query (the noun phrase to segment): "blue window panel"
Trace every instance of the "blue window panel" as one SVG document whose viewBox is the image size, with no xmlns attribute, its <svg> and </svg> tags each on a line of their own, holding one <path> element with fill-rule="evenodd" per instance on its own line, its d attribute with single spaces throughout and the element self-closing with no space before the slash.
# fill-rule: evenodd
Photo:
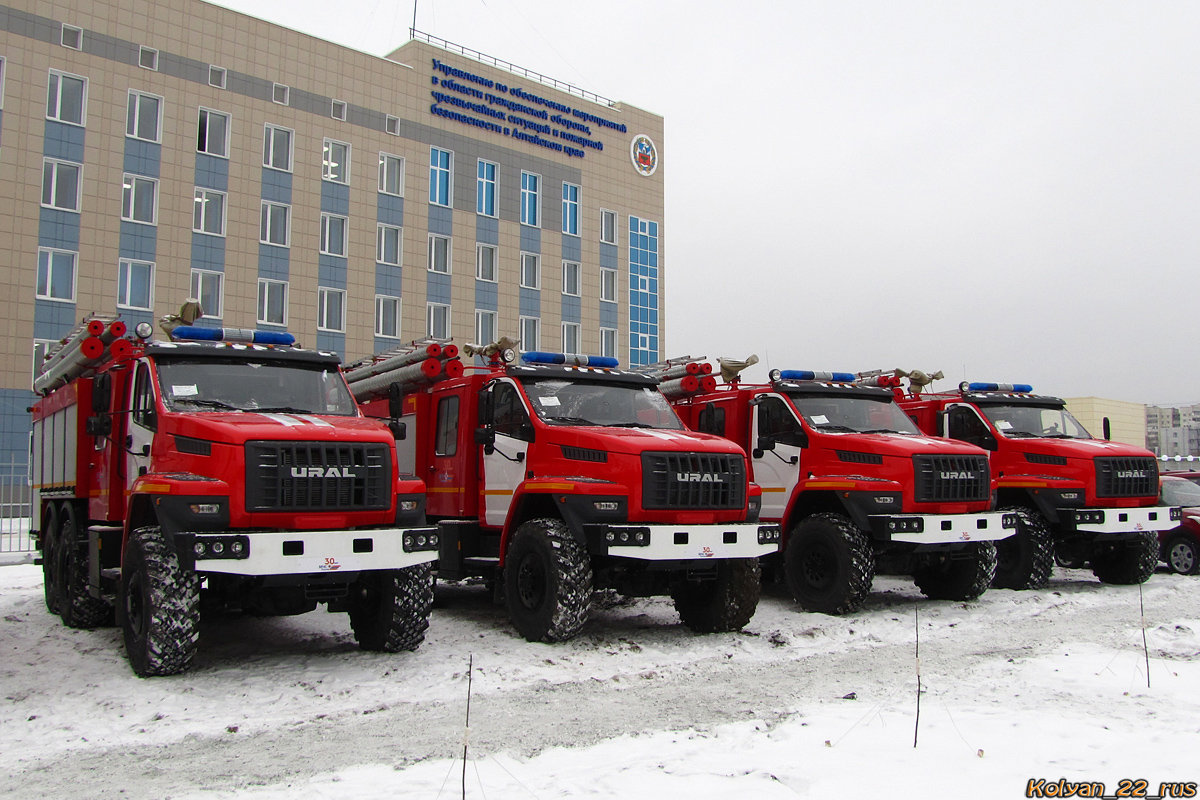
<svg viewBox="0 0 1200 800">
<path fill-rule="evenodd" d="M 402 268 L 397 265 L 391 265 L 377 264 L 376 273 L 375 292 L 383 295 L 401 297 L 402 275 Z"/>
<path fill-rule="evenodd" d="M 124 172 L 158 178 L 160 173 L 161 149 L 161 144 L 129 138 L 125 139 L 124 165 Z"/>
<path fill-rule="evenodd" d="M 480 160 L 477 163 L 477 213 L 491 217 L 496 217 L 496 200 L 497 164 Z"/>
<path fill-rule="evenodd" d="M 340 355 L 344 354 L 345 350 L 345 334 L 336 332 L 326 331 L 317 331 L 316 346 L 318 350 L 334 352 Z"/>
<path fill-rule="evenodd" d="M 540 291 L 523 287 L 519 289 L 519 315 L 524 316 L 541 317 L 540 302 Z"/>
<path fill-rule="evenodd" d="M 562 240 L 562 256 L 564 260 L 582 262 L 582 254 L 581 241 L 579 237 L 563 235 Z"/>
<path fill-rule="evenodd" d="M 80 127 L 46 119 L 44 139 L 44 156 L 80 163 L 84 162 L 84 147 L 85 129 Z"/>
<path fill-rule="evenodd" d="M 31 418 L 26 409 L 32 404 L 35 396 L 29 389 L 0 389 L 0 477 L 24 479 L 28 455 Z"/>
<path fill-rule="evenodd" d="M 568 322 L 581 323 L 581 297 L 562 295 L 561 313 L 562 321 Z"/>
<path fill-rule="evenodd" d="M 377 222 L 402 227 L 404 223 L 404 198 L 386 194 L 378 193 Z"/>
<path fill-rule="evenodd" d="M 652 250 L 657 251 L 658 222 L 650 222 L 649 224 L 648 235 L 654 240 Z"/>
<path fill-rule="evenodd" d="M 268 279 L 285 281 L 289 280 L 289 249 L 277 247 L 259 243 L 259 277 Z"/>
<path fill-rule="evenodd" d="M 126 221 L 122 221 L 120 229 L 119 257 L 151 261 L 156 261 L 156 241 L 157 227 L 149 226 Z"/>
<path fill-rule="evenodd" d="M 541 244 L 540 229 L 527 226 L 520 226 L 520 249 L 525 252 L 537 253 L 541 254 Z"/>
<path fill-rule="evenodd" d="M 658 337 L 652 334 L 649 338 L 649 348 L 651 353 L 655 353 L 658 349 Z"/>
<path fill-rule="evenodd" d="M 374 339 L 374 347 L 373 352 L 377 355 L 379 354 L 397 347 L 398 343 L 397 339 L 380 337 L 376 336 Z"/>
<path fill-rule="evenodd" d="M 80 232 L 80 214 L 62 211 L 57 209 L 40 208 L 39 229 L 39 246 L 73 250 L 79 250 Z"/>
<path fill-rule="evenodd" d="M 618 246 L 611 244 L 601 243 L 599 253 L 599 263 L 600 267 L 610 269 L 619 269 L 618 256 Z"/>
<path fill-rule="evenodd" d="M 436 303 L 451 304 L 451 276 L 443 274 L 431 272 L 427 274 L 427 301 Z"/>
<path fill-rule="evenodd" d="M 347 258 L 320 254 L 318 258 L 318 285 L 326 287 L 345 290 L 347 286 Z"/>
<path fill-rule="evenodd" d="M 262 172 L 262 198 L 275 203 L 291 204 L 292 192 L 292 174 L 263 167 Z"/>
<path fill-rule="evenodd" d="M 451 156 L 450 151 L 432 147 L 430 153 L 429 203 L 448 207 L 450 202 Z"/>
<path fill-rule="evenodd" d="M 35 303 L 34 326 L 34 338 L 54 340 L 60 339 L 69 334 L 76 324 L 76 304 L 36 299 Z"/>
<path fill-rule="evenodd" d="M 607 302 L 601 301 L 599 308 L 599 319 L 601 327 L 610 328 L 618 328 L 618 307 L 616 302 Z"/>
<path fill-rule="evenodd" d="M 140 322 L 146 322 L 157 328 L 153 311 L 125 309 L 121 309 L 120 314 L 128 329 L 133 331 Z M 180 298 L 181 303 L 184 298 Z"/>
<path fill-rule="evenodd" d="M 440 235 L 447 236 L 453 236 L 453 224 L 452 226 L 453 213 L 452 209 L 432 205 L 429 209 L 429 217 L 428 222 L 429 228 L 429 232 Z"/>
<path fill-rule="evenodd" d="M 328 181 L 321 181 L 321 212 L 349 216 L 349 197 L 350 185 Z"/>
<path fill-rule="evenodd" d="M 195 184 L 200 187 L 214 189 L 220 191 L 228 191 L 228 174 L 229 164 L 228 160 L 203 153 L 196 153 Z"/>
<path fill-rule="evenodd" d="M 499 246 L 499 236 L 498 232 L 499 220 L 495 218 L 479 216 L 476 220 L 476 241 L 481 243 L 495 246 Z"/>
<path fill-rule="evenodd" d="M 498 284 L 495 282 L 483 281 L 475 281 L 475 306 L 479 309 L 491 311 L 498 311 Z"/>
<path fill-rule="evenodd" d="M 657 303 L 657 298 L 652 298 L 652 306 L 648 313 L 648 322 L 656 326 L 658 322 Z"/>
<path fill-rule="evenodd" d="M 225 261 L 225 238 L 198 233 L 192 233 L 191 267 L 223 272 Z"/>
</svg>

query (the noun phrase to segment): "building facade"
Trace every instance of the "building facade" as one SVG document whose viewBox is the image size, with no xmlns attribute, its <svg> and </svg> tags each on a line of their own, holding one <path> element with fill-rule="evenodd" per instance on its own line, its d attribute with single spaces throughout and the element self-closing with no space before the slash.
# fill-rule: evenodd
<svg viewBox="0 0 1200 800">
<path fill-rule="evenodd" d="M 338 351 L 348 361 L 427 336 L 484 344 L 506 335 L 526 349 L 615 355 L 632 366 L 657 361 L 663 332 L 663 118 L 429 37 L 420 37 L 381 59 L 197 0 L 29 2 L 0 5 L 0 222 L 10 245 L 0 250 L 9 346 L 0 357 L 0 459 L 23 455 L 27 447 L 29 389 L 34 360 L 90 313 L 116 313 L 131 326 L 176 311 L 188 296 L 200 299 L 204 325 L 292 331 L 303 345 Z"/>
<path fill-rule="evenodd" d="M 1088 431 L 1093 437 L 1102 438 L 1104 430 L 1104 420 L 1109 421 L 1110 440 L 1143 447 L 1146 439 L 1145 408 L 1142 404 L 1095 397 L 1080 397 L 1078 398 L 1064 398 L 1068 409 Z"/>
<path fill-rule="evenodd" d="M 1169 407 L 1146 406 L 1146 446 L 1160 456 L 1173 457 L 1200 457 L 1200 404 Z"/>
</svg>

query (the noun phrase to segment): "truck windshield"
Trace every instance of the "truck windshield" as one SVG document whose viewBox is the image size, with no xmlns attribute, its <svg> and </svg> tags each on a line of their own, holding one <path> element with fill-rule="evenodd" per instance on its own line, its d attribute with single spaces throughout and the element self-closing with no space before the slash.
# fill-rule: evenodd
<svg viewBox="0 0 1200 800">
<path fill-rule="evenodd" d="M 276 361 L 255 361 L 244 359 L 167 359 L 159 357 L 156 361 L 164 405 L 171 411 L 193 412 L 244 411 L 355 416 L 357 408 L 339 372 L 327 365 Z"/>
<path fill-rule="evenodd" d="M 890 398 L 844 396 L 825 394 L 808 395 L 789 391 L 788 395 L 797 410 L 811 427 L 824 431 L 864 433 L 885 433 L 920 434 L 915 424 Z"/>
<path fill-rule="evenodd" d="M 560 425 L 584 425 L 682 430 L 682 425 L 667 400 L 655 387 L 597 381 L 573 381 L 558 379 L 523 378 L 521 383 L 537 415 L 546 423 Z"/>
<path fill-rule="evenodd" d="M 1018 438 L 1023 437 L 1081 439 L 1093 439 L 1086 430 L 1065 408 L 1049 406 L 1011 405 L 988 405 L 979 406 L 981 410 L 1000 433 L 1008 437 Z"/>
</svg>

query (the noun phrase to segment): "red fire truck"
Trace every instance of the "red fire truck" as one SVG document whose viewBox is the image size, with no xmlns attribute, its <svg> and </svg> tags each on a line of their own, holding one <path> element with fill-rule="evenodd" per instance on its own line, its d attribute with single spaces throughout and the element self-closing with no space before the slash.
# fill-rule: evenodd
<svg viewBox="0 0 1200 800">
<path fill-rule="evenodd" d="M 1017 589 L 1040 588 L 1048 582 L 1056 555 L 1062 565 L 1081 566 L 1088 561 L 1096 577 L 1105 583 L 1134 584 L 1146 581 L 1153 572 L 1158 559 L 1157 532 L 1178 526 L 1181 509 L 1159 505 L 1158 462 L 1150 451 L 1121 443 L 1094 439 L 1066 409 L 1063 399 L 1032 394 L 1032 386 L 964 382 L 955 393 L 898 394 L 901 407 L 925 433 L 971 443 L 990 451 L 991 465 L 998 478 L 999 505 L 1018 516 L 1018 534 L 999 544 L 999 565 L 994 586 Z"/>
<path fill-rule="evenodd" d="M 593 590 L 610 588 L 631 596 L 671 595 L 684 624 L 698 632 L 734 631 L 749 622 L 760 595 L 759 556 L 778 548 L 779 526 L 757 523 L 759 492 L 748 480 L 745 453 L 727 440 L 686 431 L 651 377 L 619 369 L 615 359 L 526 352 L 517 365 L 515 351 L 494 345 L 483 350 L 489 365 L 469 367 L 462 376 L 433 383 L 418 377 L 394 387 L 386 399 L 367 386 L 371 362 L 346 371 L 368 414 L 407 420 L 416 435 L 397 442 L 401 464 L 427 480 L 429 515 L 442 532 L 437 575 L 450 581 L 482 576 L 506 606 L 515 628 L 529 641 L 564 641 L 576 635 L 587 620 Z"/>
<path fill-rule="evenodd" d="M 742 384 L 736 379 L 707 391 L 679 394 L 672 403 L 690 429 L 727 437 L 751 453 L 752 479 L 762 487 L 762 519 L 780 522 L 784 535 L 780 556 L 770 562 L 777 576 L 781 570 L 796 601 L 807 610 L 831 614 L 853 613 L 866 601 L 876 571 L 911 575 L 923 594 L 936 599 L 973 600 L 991 584 L 996 562 L 995 541 L 1013 534 L 1014 516 L 992 512 L 995 482 L 991 479 L 986 453 L 977 448 L 922 435 L 896 405 L 888 382 L 857 382 L 854 374 L 772 370 L 768 385 Z"/>
<path fill-rule="evenodd" d="M 262 616 L 310 612 L 319 602 L 346 613 L 362 649 L 390 652 L 416 648 L 424 638 L 432 601 L 431 569 L 438 545 L 437 528 L 424 525 L 424 482 L 397 469 L 393 436 L 403 432 L 362 416 L 341 375 L 337 354 L 295 348 L 291 335 L 183 326 L 172 331 L 171 341 L 152 341 L 150 324 L 139 324 L 136 339 L 123 338 L 123 322 L 96 317 L 81 325 L 45 363 L 34 383 L 32 454 L 34 529 L 44 571 L 46 606 L 69 626 L 87 628 L 111 623 L 115 612 L 133 670 L 141 676 L 173 674 L 188 669 L 196 655 L 200 609 L 239 610 Z"/>
</svg>

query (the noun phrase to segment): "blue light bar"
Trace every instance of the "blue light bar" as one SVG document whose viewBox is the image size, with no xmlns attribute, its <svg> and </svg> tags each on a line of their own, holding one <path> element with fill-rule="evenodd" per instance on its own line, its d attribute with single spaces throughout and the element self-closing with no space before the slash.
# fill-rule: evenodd
<svg viewBox="0 0 1200 800">
<path fill-rule="evenodd" d="M 614 357 L 591 356 L 533 351 L 521 353 L 522 361 L 527 364 L 570 365 L 615 368 L 619 367 L 619 361 Z"/>
<path fill-rule="evenodd" d="M 999 392 L 1030 393 L 1033 391 L 1031 385 L 1025 384 L 1004 384 L 977 382 L 968 383 L 968 390 L 974 392 Z"/>
<path fill-rule="evenodd" d="M 286 345 L 295 345 L 295 336 L 287 332 L 260 331 L 248 329 L 224 328 L 210 328 L 194 326 L 180 326 L 170 331 L 172 340 L 243 342 L 244 343 Z"/>
<path fill-rule="evenodd" d="M 837 372 L 819 372 L 804 370 L 783 370 L 780 374 L 781 380 L 818 381 L 853 382 L 857 379 L 853 373 Z"/>
</svg>

